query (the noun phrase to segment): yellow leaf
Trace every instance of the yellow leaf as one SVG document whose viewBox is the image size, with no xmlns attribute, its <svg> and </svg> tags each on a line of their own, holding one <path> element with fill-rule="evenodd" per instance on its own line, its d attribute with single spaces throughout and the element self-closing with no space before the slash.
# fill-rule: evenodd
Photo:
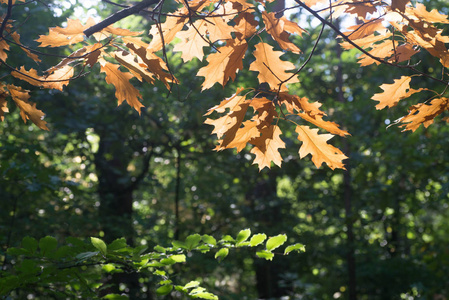
<svg viewBox="0 0 449 300">
<path fill-rule="evenodd" d="M 286 31 L 285 26 L 285 21 L 286 21 L 285 17 L 277 18 L 274 12 L 268 13 L 264 11 L 262 14 L 263 19 L 267 31 L 279 45 L 284 50 L 299 54 L 301 51 L 296 45 L 292 43 L 289 39 L 290 34 Z"/>
<path fill-rule="evenodd" d="M 413 132 L 418 129 L 421 124 L 426 128 L 434 122 L 435 117 L 439 115 L 443 112 L 448 109 L 449 99 L 444 97 L 434 99 L 428 104 L 421 103 L 417 105 L 411 107 L 408 115 L 398 120 L 405 124 L 398 127 L 405 127 L 404 131 L 408 130 L 412 130 Z"/>
<path fill-rule="evenodd" d="M 205 80 L 202 85 L 202 91 L 211 87 L 216 83 L 220 83 L 224 87 L 229 79 L 235 80 L 236 74 L 238 71 L 243 69 L 243 59 L 247 49 L 247 44 L 245 40 L 228 40 L 226 46 L 218 48 L 218 52 L 210 54 L 206 60 L 210 63 L 206 66 L 201 68 L 197 74 L 197 76 L 201 76 L 205 78 Z"/>
<path fill-rule="evenodd" d="M 100 62 L 101 68 L 101 72 L 106 73 L 106 82 L 115 86 L 116 90 L 115 95 L 118 101 L 119 106 L 125 99 L 128 104 L 138 111 L 140 115 L 141 107 L 144 107 L 138 99 L 141 99 L 142 97 L 138 90 L 134 86 L 130 84 L 129 80 L 133 77 L 130 73 L 124 73 L 117 69 L 120 66 L 102 60 Z"/>
<path fill-rule="evenodd" d="M 124 66 L 140 81 L 144 80 L 149 83 L 154 84 L 155 82 L 154 78 L 152 73 L 148 71 L 147 66 L 139 57 L 134 56 L 127 52 L 121 51 L 117 51 L 112 53 L 114 57 L 120 64 Z"/>
<path fill-rule="evenodd" d="M 300 148 L 299 153 L 300 158 L 303 158 L 309 154 L 313 155 L 312 156 L 312 161 L 318 169 L 323 163 L 325 163 L 332 169 L 338 168 L 345 169 L 342 161 L 347 158 L 339 149 L 326 142 L 334 136 L 331 134 L 318 134 L 318 129 L 312 129 L 307 126 L 297 126 L 295 131 L 298 133 L 298 140 L 302 141 L 303 143 Z"/>
<path fill-rule="evenodd" d="M 6 97 L 8 96 L 8 92 L 6 91 L 4 87 L 5 87 L 1 82 L 0 85 L 0 121 L 4 121 L 4 113 L 10 112 L 7 106 L 7 102 Z"/>
<path fill-rule="evenodd" d="M 381 102 L 376 105 L 376 109 L 380 110 L 386 107 L 392 107 L 396 106 L 399 101 L 408 97 L 417 92 L 419 92 L 423 89 L 418 90 L 410 89 L 410 85 L 411 77 L 409 76 L 403 76 L 399 79 L 395 79 L 393 84 L 383 84 L 379 87 L 385 90 L 381 93 L 376 94 L 370 99 Z"/>
<path fill-rule="evenodd" d="M 206 25 L 206 21 L 202 20 L 196 20 L 193 25 L 188 25 L 188 30 L 179 32 L 176 36 L 182 40 L 174 46 L 173 51 L 182 53 L 181 58 L 186 62 L 192 60 L 195 56 L 200 60 L 202 60 L 204 56 L 203 47 L 210 45 L 206 40 L 206 33 L 207 29 Z"/>
<path fill-rule="evenodd" d="M 294 64 L 288 61 L 282 61 L 279 57 L 284 53 L 280 51 L 274 51 L 272 46 L 262 42 L 261 42 L 256 45 L 256 49 L 253 53 L 256 59 L 250 66 L 249 70 L 259 72 L 258 79 L 260 83 L 267 82 L 272 90 L 286 91 L 287 89 L 286 84 L 297 83 L 299 81 L 296 75 L 291 78 L 292 74 L 285 72 L 287 71 L 295 69 Z M 289 80 L 281 85 L 280 87 L 281 81 L 286 81 L 288 78 Z"/>
<path fill-rule="evenodd" d="M 45 114 L 40 110 L 36 109 L 36 104 L 32 104 L 27 101 L 30 97 L 27 90 L 23 90 L 22 88 L 12 85 L 8 85 L 7 87 L 9 91 L 12 98 L 17 106 L 20 110 L 20 114 L 25 124 L 28 119 L 32 121 L 35 125 L 44 130 L 49 130 L 46 125 L 47 122 L 43 120 Z"/>
<path fill-rule="evenodd" d="M 154 74 L 158 80 L 162 81 L 169 90 L 170 86 L 170 83 L 178 83 L 178 80 L 171 74 L 165 71 L 168 69 L 164 61 L 153 53 L 147 48 L 141 47 L 137 48 L 134 44 L 128 42 L 127 46 L 133 53 L 140 57 L 142 61 L 146 66 L 150 72 Z"/>
<path fill-rule="evenodd" d="M 49 28 L 49 35 L 41 35 L 36 41 L 42 43 L 38 46 L 43 47 L 57 47 L 61 46 L 74 44 L 80 42 L 84 40 L 84 35 L 83 31 L 88 28 L 94 25 L 95 21 L 91 18 L 89 18 L 86 25 L 82 25 L 80 21 L 78 20 L 67 19 L 67 25 L 65 28 L 57 27 Z"/>
<path fill-rule="evenodd" d="M 187 22 L 189 20 L 187 16 L 188 12 L 186 8 L 184 7 L 174 12 L 173 16 L 167 16 L 165 22 L 161 24 L 152 25 L 149 34 L 152 35 L 152 40 L 148 47 L 152 52 L 155 52 L 161 50 L 163 46 L 170 43 L 174 39 L 176 35 L 184 26 Z"/>
<path fill-rule="evenodd" d="M 282 162 L 282 158 L 279 152 L 279 148 L 285 148 L 285 144 L 280 137 L 282 133 L 279 127 L 275 125 L 273 125 L 260 130 L 261 136 L 256 138 L 252 139 L 250 143 L 254 145 L 250 152 L 256 155 L 253 164 L 258 164 L 259 171 L 266 167 L 271 168 L 271 161 L 280 167 Z"/>
<path fill-rule="evenodd" d="M 224 135 L 228 134 L 233 136 L 241 125 L 250 102 L 246 100 L 246 96 L 240 96 L 236 95 L 228 99 L 229 101 L 224 104 L 220 107 L 215 109 L 217 112 L 221 112 L 225 107 L 230 109 L 229 113 L 215 120 L 209 118 L 205 120 L 205 124 L 213 125 L 215 127 L 211 134 L 216 134 L 219 139 Z"/>
<path fill-rule="evenodd" d="M 236 33 L 236 37 L 241 40 L 248 38 L 255 34 L 257 30 L 258 23 L 255 19 L 254 15 L 250 13 L 246 12 L 243 13 L 238 15 L 239 16 L 233 20 L 237 24 L 233 27 Z"/>
<path fill-rule="evenodd" d="M 6 52 L 4 51 L 9 51 L 10 48 L 8 44 L 4 39 L 0 40 L 0 60 L 5 61 L 6 61 L 8 56 Z"/>
</svg>

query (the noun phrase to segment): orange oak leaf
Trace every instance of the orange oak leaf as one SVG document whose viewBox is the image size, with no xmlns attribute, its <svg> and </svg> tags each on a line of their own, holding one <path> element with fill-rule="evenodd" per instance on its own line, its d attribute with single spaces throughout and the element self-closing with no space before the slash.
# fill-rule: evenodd
<svg viewBox="0 0 449 300">
<path fill-rule="evenodd" d="M 231 110 L 242 101 L 242 97 L 243 97 L 243 101 L 244 100 L 246 96 L 241 96 L 239 94 L 245 89 L 241 87 L 239 88 L 238 88 L 235 94 L 234 94 L 230 97 L 220 102 L 220 104 L 213 107 L 209 109 L 207 113 L 203 116 L 207 116 L 215 112 L 222 113 L 229 109 Z"/>
<path fill-rule="evenodd" d="M 89 18 L 86 25 L 82 25 L 80 21 L 78 20 L 67 19 L 67 25 L 65 28 L 57 27 L 53 27 L 49 29 L 49 35 L 41 35 L 36 41 L 42 43 L 38 46 L 43 47 L 56 47 L 75 44 L 84 40 L 84 35 L 83 31 L 91 26 L 95 25 L 95 21 L 91 18 Z"/>
<path fill-rule="evenodd" d="M 0 60 L 5 61 L 6 61 L 8 56 L 6 52 L 4 51 L 9 51 L 10 48 L 8 43 L 4 40 L 0 40 Z"/>
<path fill-rule="evenodd" d="M 293 75 L 285 72 L 287 71 L 295 69 L 294 64 L 288 61 L 281 61 L 280 56 L 285 53 L 278 51 L 274 51 L 272 46 L 262 42 L 261 42 L 256 45 L 256 49 L 253 53 L 256 59 L 250 66 L 249 70 L 259 72 L 258 79 L 260 83 L 267 82 L 272 90 L 286 91 L 287 89 L 286 84 L 296 83 L 299 82 L 297 76 L 291 76 Z M 281 85 L 281 80 L 283 84 Z"/>
<path fill-rule="evenodd" d="M 235 134 L 242 123 L 249 105 L 249 101 L 246 99 L 246 95 L 241 96 L 239 95 L 234 95 L 225 103 L 223 105 L 216 108 L 215 111 L 220 112 L 224 110 L 225 108 L 229 108 L 230 110 L 227 114 L 215 120 L 209 118 L 205 120 L 205 124 L 213 125 L 215 127 L 211 134 L 216 134 L 219 139 L 220 139 L 225 135 L 232 139 Z M 220 144 L 215 150 L 220 150 L 224 149 Z"/>
<path fill-rule="evenodd" d="M 12 98 L 15 103 L 20 110 L 20 114 L 25 124 L 28 119 L 32 121 L 35 125 L 44 130 L 49 130 L 47 126 L 46 127 L 47 122 L 43 120 L 44 115 L 45 115 L 42 111 L 37 109 L 35 103 L 33 104 L 29 103 L 28 100 L 30 98 L 29 91 L 23 89 L 19 87 L 12 85 L 8 85 L 7 87 Z"/>
<path fill-rule="evenodd" d="M 217 147 L 218 150 L 228 149 L 232 148 L 236 148 L 237 152 L 240 152 L 251 140 L 260 136 L 261 132 L 257 126 L 257 122 L 249 120 L 242 123 L 243 127 L 238 128 L 234 135 L 227 134 L 223 140 L 219 140 L 219 144 Z"/>
<path fill-rule="evenodd" d="M 352 14 L 356 14 L 359 19 L 363 19 L 367 17 L 365 15 L 374 13 L 378 10 L 375 4 L 362 0 L 351 0 L 349 1 L 344 1 L 347 7 L 345 11 L 346 12 Z"/>
<path fill-rule="evenodd" d="M 192 60 L 195 56 L 200 60 L 202 60 L 204 56 L 203 47 L 208 46 L 209 44 L 206 39 L 206 35 L 207 29 L 205 20 L 196 20 L 193 24 L 188 26 L 188 30 L 179 32 L 176 36 L 182 40 L 174 46 L 173 51 L 177 52 L 181 52 L 181 58 L 186 62 Z"/>
<path fill-rule="evenodd" d="M 344 137 L 348 135 L 350 135 L 347 131 L 340 129 L 338 124 L 334 122 L 328 121 L 323 120 L 322 116 L 320 115 L 312 115 L 305 113 L 298 113 L 298 117 L 299 116 L 306 121 L 315 125 L 333 134 L 338 135 Z"/>
<path fill-rule="evenodd" d="M 408 97 L 415 93 L 422 91 L 423 89 L 416 90 L 410 89 L 410 85 L 411 77 L 409 76 L 402 76 L 401 78 L 394 80 L 394 84 L 383 84 L 379 87 L 385 90 L 381 93 L 373 95 L 372 100 L 379 101 L 379 104 L 376 105 L 376 109 L 380 110 L 386 107 L 393 107 L 397 105 L 399 101 Z"/>
<path fill-rule="evenodd" d="M 6 97 L 8 96 L 8 92 L 6 91 L 5 87 L 1 82 L 0 85 L 0 121 L 4 121 L 4 114 L 8 112 L 9 112 L 9 110 L 7 106 L 7 102 Z"/>
<path fill-rule="evenodd" d="M 352 40 L 354 40 L 366 37 L 372 34 L 377 31 L 382 33 L 385 32 L 386 28 L 385 27 L 382 23 L 384 18 L 380 18 L 373 21 L 371 21 L 364 23 L 360 25 L 356 25 L 348 27 L 348 29 L 352 31 L 345 32 L 343 33 L 347 36 Z"/>
<path fill-rule="evenodd" d="M 41 60 L 37 55 L 33 53 L 22 45 L 20 41 L 20 35 L 16 32 L 10 32 L 11 35 L 14 40 L 21 49 L 21 50 L 25 52 L 27 56 L 34 60 L 36 62 L 41 62 Z"/>
<path fill-rule="evenodd" d="M 155 74 L 158 80 L 164 83 L 169 90 L 171 83 L 178 83 L 178 80 L 171 74 L 165 71 L 168 69 L 167 65 L 161 58 L 157 56 L 153 53 L 147 48 L 141 47 L 137 48 L 134 44 L 128 42 L 127 46 L 133 53 L 140 57 L 142 61 L 146 66 L 151 73 Z"/>
<path fill-rule="evenodd" d="M 386 40 L 382 42 L 381 43 L 372 45 L 371 50 L 367 51 L 373 56 L 380 59 L 387 58 L 391 57 L 394 53 L 394 45 L 392 40 Z M 378 65 L 381 63 L 377 60 L 370 57 L 365 54 L 362 54 L 359 58 L 358 62 L 359 62 L 361 66 L 367 66 L 374 63 Z"/>
<path fill-rule="evenodd" d="M 228 25 L 226 20 L 223 18 L 216 15 L 211 15 L 211 16 L 205 24 L 210 41 L 213 43 L 220 40 L 225 40 L 232 39 L 232 37 L 231 33 L 235 31 L 233 26 Z"/>
<path fill-rule="evenodd" d="M 279 45 L 284 50 L 299 54 L 301 51 L 296 45 L 292 43 L 289 39 L 290 34 L 286 30 L 285 25 L 285 21 L 286 21 L 285 17 L 277 18 L 274 12 L 268 13 L 264 11 L 262 13 L 262 17 L 267 31 Z"/>
<path fill-rule="evenodd" d="M 260 130 L 261 136 L 258 137 L 251 140 L 250 143 L 254 145 L 250 152 L 256 156 L 252 164 L 258 164 L 259 171 L 266 167 L 271 168 L 271 162 L 272 162 L 280 167 L 282 162 L 282 158 L 279 152 L 279 148 L 285 148 L 285 144 L 280 137 L 282 133 L 279 127 L 275 125 L 273 125 Z"/>
<path fill-rule="evenodd" d="M 113 84 L 116 90 L 115 95 L 118 101 L 119 106 L 124 100 L 137 111 L 140 113 L 141 107 L 144 107 L 138 99 L 142 99 L 142 97 L 138 90 L 128 81 L 133 77 L 130 73 L 125 73 L 118 70 L 119 65 L 112 64 L 102 59 L 100 62 L 101 68 L 101 72 L 107 73 L 105 79 L 108 84 Z"/>
<path fill-rule="evenodd" d="M 413 10 L 413 12 L 418 18 L 427 21 L 425 22 L 436 23 L 440 23 L 449 24 L 449 20 L 447 15 L 439 13 L 437 9 L 433 9 L 432 11 L 428 12 L 425 5 L 421 3 L 416 3 L 416 9 Z"/>
<path fill-rule="evenodd" d="M 155 82 L 154 78 L 152 73 L 148 71 L 147 66 L 143 62 L 138 56 L 134 56 L 127 52 L 123 51 L 117 51 L 112 53 L 114 57 L 121 65 L 126 67 L 138 80 L 142 82 L 144 80 L 150 84 L 154 84 Z"/>
<path fill-rule="evenodd" d="M 102 53 L 101 48 L 104 46 L 100 43 L 95 43 L 95 44 L 87 46 L 86 47 L 86 53 L 88 53 L 86 57 L 85 64 L 90 66 L 91 67 L 98 62 L 99 59 Z"/>
<path fill-rule="evenodd" d="M 411 107 L 408 115 L 398 120 L 405 124 L 398 127 L 405 127 L 403 131 L 412 130 L 413 132 L 419 128 L 421 124 L 426 128 L 434 122 L 435 117 L 439 115 L 446 110 L 448 110 L 449 99 L 444 97 L 438 98 L 432 100 L 429 104 L 421 103 L 417 105 Z"/>
<path fill-rule="evenodd" d="M 408 3 L 410 3 L 410 0 L 392 0 L 391 3 L 391 8 L 393 11 L 397 9 L 398 10 L 401 12 L 405 12 L 405 8 Z"/>
<path fill-rule="evenodd" d="M 285 92 L 281 92 L 279 95 L 279 102 L 282 106 L 283 103 L 286 107 L 288 112 L 295 115 L 295 111 L 299 113 L 300 112 L 305 112 L 311 116 L 320 115 L 325 115 L 325 113 L 319 109 L 322 104 L 318 102 L 309 102 L 309 99 L 305 97 L 297 97 L 299 96 L 289 94 Z"/>
<path fill-rule="evenodd" d="M 303 142 L 300 148 L 299 153 L 300 159 L 310 154 L 312 155 L 312 161 L 318 169 L 324 162 L 332 169 L 338 168 L 345 169 L 344 167 L 343 160 L 347 158 L 339 149 L 326 142 L 334 136 L 331 134 L 318 134 L 318 129 L 312 129 L 308 126 L 304 126 L 298 125 L 295 130 L 298 135 L 298 140 Z"/>
<path fill-rule="evenodd" d="M 73 53 L 66 57 L 60 62 L 56 65 L 45 71 L 48 74 L 50 74 L 55 71 L 63 67 L 81 59 L 82 58 L 78 58 L 82 56 L 86 53 L 86 47 L 83 47 L 73 52 Z"/>
<path fill-rule="evenodd" d="M 152 25 L 149 34 L 152 35 L 152 39 L 148 47 L 152 52 L 160 51 L 164 45 L 170 43 L 175 37 L 178 32 L 182 30 L 184 26 L 189 19 L 187 18 L 188 13 L 187 8 L 183 7 L 176 11 L 173 16 L 167 16 L 165 22 L 161 24 Z"/>
<path fill-rule="evenodd" d="M 21 66 L 19 70 L 11 72 L 11 75 L 19 79 L 26 81 L 31 84 L 35 86 L 41 86 L 42 82 L 40 77 L 37 73 L 37 70 L 36 70 L 32 68 L 28 71 L 26 70 L 24 66 Z"/>
<path fill-rule="evenodd" d="M 238 39 L 242 40 L 250 37 L 256 33 L 258 24 L 259 24 L 255 19 L 254 15 L 248 12 L 244 12 L 244 13 L 237 15 L 239 16 L 233 20 L 236 24 L 234 27 L 235 32 Z"/>
<path fill-rule="evenodd" d="M 220 47 L 218 48 L 218 52 L 210 54 L 207 58 L 209 64 L 198 71 L 197 76 L 201 76 L 205 78 L 205 80 L 202 85 L 202 90 L 210 88 L 216 83 L 220 83 L 224 87 L 229 79 L 235 80 L 236 74 L 238 71 L 243 69 L 243 62 L 242 62 L 248 46 L 245 40 L 228 40 L 226 46 Z"/>
<path fill-rule="evenodd" d="M 45 88 L 54 89 L 56 89 L 62 91 L 64 86 L 69 84 L 69 79 L 73 78 L 74 72 L 73 67 L 69 66 L 70 65 L 66 65 L 54 71 L 49 75 L 42 78 L 46 81 L 42 82 L 41 86 Z"/>
<path fill-rule="evenodd" d="M 250 105 L 257 113 L 257 115 L 254 115 L 252 119 L 256 123 L 258 128 L 263 128 L 271 125 L 274 118 L 278 117 L 278 113 L 276 112 L 276 108 L 273 102 L 267 98 L 263 97 L 264 98 L 255 98 L 251 99 Z"/>
<path fill-rule="evenodd" d="M 363 48 L 368 48 L 372 47 L 374 43 L 390 38 L 393 35 L 390 33 L 384 33 L 386 34 L 376 35 L 372 34 L 365 37 L 354 40 L 353 41 L 359 46 Z M 345 49 L 351 49 L 355 48 L 353 45 L 346 41 L 344 41 L 339 44 Z"/>
<path fill-rule="evenodd" d="M 410 60 L 411 57 L 416 54 L 420 52 L 414 48 L 413 45 L 409 44 L 402 44 L 396 48 L 396 51 L 395 56 L 393 60 L 398 63 L 401 62 L 405 61 Z"/>
</svg>

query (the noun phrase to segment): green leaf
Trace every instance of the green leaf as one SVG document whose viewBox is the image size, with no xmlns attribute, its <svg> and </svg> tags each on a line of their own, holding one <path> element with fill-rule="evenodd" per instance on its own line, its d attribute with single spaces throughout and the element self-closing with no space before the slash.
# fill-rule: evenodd
<svg viewBox="0 0 449 300">
<path fill-rule="evenodd" d="M 266 243 L 266 249 L 267 251 L 271 251 L 277 248 L 286 242 L 287 238 L 288 237 L 284 234 L 280 234 L 280 235 L 275 236 L 268 239 Z"/>
<path fill-rule="evenodd" d="M 31 237 L 27 236 L 22 239 L 22 247 L 27 250 L 32 254 L 33 254 L 36 252 L 38 245 L 38 244 L 37 240 Z"/>
<path fill-rule="evenodd" d="M 175 249 L 174 250 L 184 249 L 188 249 L 187 248 L 184 242 L 178 241 L 172 241 L 172 244 Z"/>
<path fill-rule="evenodd" d="M 164 285 L 160 287 L 156 290 L 156 293 L 159 295 L 166 295 L 170 293 L 173 289 L 173 285 L 171 284 L 167 284 L 169 285 Z"/>
<path fill-rule="evenodd" d="M 240 246 L 240 244 L 244 242 L 248 239 L 251 234 L 251 230 L 249 229 L 244 229 L 239 232 L 236 238 L 236 246 Z"/>
<path fill-rule="evenodd" d="M 178 263 L 181 263 L 186 261 L 186 256 L 183 254 L 179 254 L 181 255 L 173 255 L 167 258 L 162 259 L 160 262 L 165 265 L 170 265 Z"/>
<path fill-rule="evenodd" d="M 252 247 L 256 246 L 260 244 L 267 238 L 266 234 L 262 234 L 264 233 L 260 234 L 255 234 L 250 240 L 250 246 Z"/>
<path fill-rule="evenodd" d="M 185 262 L 186 260 L 186 256 L 184 254 L 181 254 L 177 255 L 173 255 L 169 257 L 175 261 L 175 262 L 180 263 Z"/>
<path fill-rule="evenodd" d="M 191 281 L 184 286 L 185 289 L 198 287 L 200 283 L 197 281 Z"/>
<path fill-rule="evenodd" d="M 216 246 L 217 243 L 215 238 L 209 235 L 204 235 L 203 234 L 202 239 L 205 244 L 213 245 L 211 246 Z"/>
<path fill-rule="evenodd" d="M 154 248 L 154 250 L 161 253 L 165 253 L 166 251 L 167 250 L 163 247 L 159 245 L 156 245 Z"/>
<path fill-rule="evenodd" d="M 49 254 L 49 252 L 50 252 L 57 248 L 57 241 L 54 237 L 48 236 L 45 237 L 40 239 L 39 242 L 39 246 L 42 256 L 45 256 Z"/>
<path fill-rule="evenodd" d="M 193 234 L 188 236 L 185 241 L 185 245 L 187 249 L 189 251 L 193 249 L 198 245 L 201 240 L 201 236 L 198 234 Z"/>
<path fill-rule="evenodd" d="M 219 298 L 215 295 L 211 293 L 207 292 L 199 292 L 201 293 L 192 294 L 190 295 L 194 298 L 206 299 L 213 300 L 218 300 Z"/>
<path fill-rule="evenodd" d="M 228 255 L 229 251 L 229 249 L 227 248 L 221 248 L 215 255 L 215 259 L 218 259 L 219 263 L 220 262 Z"/>
<path fill-rule="evenodd" d="M 124 238 L 120 238 L 115 240 L 107 246 L 107 248 L 109 251 L 113 251 L 125 248 L 126 247 L 127 247 L 126 239 Z"/>
<path fill-rule="evenodd" d="M 91 238 L 91 242 L 94 247 L 101 252 L 102 255 L 106 255 L 107 253 L 107 247 L 104 241 L 98 238 L 92 237 Z"/>
<path fill-rule="evenodd" d="M 223 236 L 221 241 L 226 242 L 236 243 L 235 242 L 235 241 L 230 235 L 227 235 Z"/>
<path fill-rule="evenodd" d="M 291 251 L 306 252 L 304 244 L 299 243 L 292 245 L 291 245 L 285 248 L 284 255 L 288 255 Z"/>
<path fill-rule="evenodd" d="M 259 258 L 263 258 L 267 260 L 273 260 L 274 254 L 271 252 L 266 250 L 263 250 L 256 252 L 256 254 Z"/>
<path fill-rule="evenodd" d="M 114 294 L 109 294 L 105 296 L 100 299 L 104 299 L 121 300 L 126 300 L 130 299 L 128 297 L 124 295 Z"/>
<path fill-rule="evenodd" d="M 77 262 L 81 262 L 95 256 L 99 254 L 99 251 L 94 251 L 96 252 L 84 252 L 77 255 L 76 256 L 75 258 L 79 261 Z"/>
</svg>

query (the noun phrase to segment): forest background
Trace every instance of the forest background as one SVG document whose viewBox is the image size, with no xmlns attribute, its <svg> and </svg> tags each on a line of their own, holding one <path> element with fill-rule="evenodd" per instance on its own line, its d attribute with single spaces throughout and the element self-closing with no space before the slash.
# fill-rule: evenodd
<svg viewBox="0 0 449 300">
<path fill-rule="evenodd" d="M 345 162 L 346 170 L 315 167 L 309 158 L 299 160 L 293 128 L 283 128 L 287 148 L 281 151 L 284 158 L 282 166 L 258 170 L 249 151 L 212 151 L 215 141 L 210 135 L 211 127 L 203 124 L 205 112 L 240 87 L 257 86 L 257 78 L 245 68 L 236 80 L 225 88 L 217 87 L 200 92 L 203 79 L 195 76 L 202 63 L 197 60 L 184 63 L 180 53 L 167 53 L 173 72 L 182 82 L 168 93 L 163 83 L 139 86 L 145 107 L 138 113 L 128 106 L 115 104 L 114 89 L 99 72 L 74 80 L 62 92 L 31 87 L 33 100 L 45 113 L 50 131 L 44 131 L 29 123 L 24 125 L 17 108 L 11 106 L 0 126 L 0 205 L 1 283 L 15 288 L 5 291 L 5 299 L 57 299 L 81 297 L 97 297 L 144 299 L 192 297 L 214 299 L 212 293 L 223 299 L 444 299 L 449 295 L 448 208 L 448 130 L 445 122 L 436 122 L 432 126 L 403 134 L 397 126 L 386 127 L 407 111 L 408 104 L 401 103 L 394 109 L 378 111 L 371 97 L 380 91 L 379 86 L 402 76 L 404 70 L 383 66 L 359 67 L 356 50 L 340 52 L 334 31 L 325 28 L 299 85 L 290 88 L 290 92 L 320 100 L 326 112 L 353 136 L 331 141 L 349 157 Z M 21 41 L 29 46 L 50 27 L 59 26 L 74 14 L 84 13 L 82 3 L 54 2 L 37 2 L 14 7 L 14 19 L 27 28 L 21 32 Z M 288 245 L 304 244 L 306 250 L 284 255 L 280 251 L 271 262 L 251 248 L 235 247 L 242 237 L 249 238 L 247 227 L 253 233 L 264 233 L 267 237 L 288 236 Z M 174 252 L 187 254 L 179 261 L 162 264 L 166 271 L 148 268 L 134 272 L 139 255 L 156 247 L 174 247 Z M 309 34 L 291 37 L 303 53 L 310 53 L 320 30 L 301 8 L 289 12 Z M 194 246 L 207 244 L 205 235 L 224 239 L 219 249 L 230 249 L 229 254 L 191 252 L 173 241 L 194 241 L 199 234 L 204 238 Z M 63 264 L 58 257 L 45 254 L 43 250 L 55 251 L 65 246 L 78 250 L 74 265 Z M 133 16 L 120 21 L 120 28 L 149 28 L 146 16 Z M 426 73 L 441 73 L 440 66 L 429 56 L 418 53 L 421 69 Z M 105 244 L 114 253 L 113 241 L 125 237 L 128 246 L 120 245 L 119 249 L 128 249 L 113 259 L 106 254 Z M 16 49 L 10 51 L 9 64 L 22 66 L 28 58 Z M 443 14 L 449 14 L 445 1 L 420 1 L 430 10 L 435 8 Z M 102 18 L 109 15 L 118 8 L 105 2 L 99 5 Z M 209 292 L 199 289 L 194 293 L 174 288 L 170 280 L 188 289 L 199 284 Z M 436 82 L 420 77 L 423 86 L 432 89 Z M 43 64 L 57 65 L 58 57 L 47 57 Z M 57 275 L 44 278 L 46 268 Z M 304 55 L 294 65 L 301 65 L 308 57 Z M 10 71 L 2 67 L 0 77 Z M 287 61 L 298 59 L 285 54 Z"/>
</svg>

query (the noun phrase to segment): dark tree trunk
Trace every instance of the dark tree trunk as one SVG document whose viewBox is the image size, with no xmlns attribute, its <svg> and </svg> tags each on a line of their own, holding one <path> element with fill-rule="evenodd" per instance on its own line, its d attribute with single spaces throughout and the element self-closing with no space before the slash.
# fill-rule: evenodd
<svg viewBox="0 0 449 300">
<path fill-rule="evenodd" d="M 348 290 L 349 300 L 356 300 L 357 298 L 356 270 L 355 251 L 355 240 L 353 228 L 354 220 L 352 200 L 353 194 L 352 184 L 351 167 L 348 161 L 346 161 L 346 171 L 344 172 L 343 187 L 343 195 L 345 211 L 345 225 L 347 229 L 347 248 L 346 257 L 348 277 Z M 341 61 L 337 67 L 336 78 L 338 92 L 337 97 L 339 102 L 345 103 L 345 100 L 343 90 L 344 83 L 343 78 L 342 64 Z M 343 142 L 343 148 L 345 153 L 349 158 L 351 155 L 349 141 L 345 140 Z M 337 57 L 341 60 L 341 56 L 342 52 L 341 48 L 337 43 L 336 50 Z M 334 24 L 339 28 L 339 23 Z"/>
<path fill-rule="evenodd" d="M 260 178 L 246 196 L 250 208 L 251 214 L 248 218 L 251 222 L 258 225 L 258 230 L 265 233 L 269 236 L 276 233 L 276 226 L 281 226 L 282 214 L 281 204 L 276 194 L 277 185 L 276 180 L 276 175 L 274 171 L 270 171 L 268 178 Z M 266 299 L 279 298 L 286 295 L 286 289 L 279 286 L 282 273 L 286 271 L 287 267 L 281 258 L 277 258 L 269 262 L 263 259 L 256 258 L 254 264 L 256 275 L 256 287 L 259 299 Z"/>
</svg>

